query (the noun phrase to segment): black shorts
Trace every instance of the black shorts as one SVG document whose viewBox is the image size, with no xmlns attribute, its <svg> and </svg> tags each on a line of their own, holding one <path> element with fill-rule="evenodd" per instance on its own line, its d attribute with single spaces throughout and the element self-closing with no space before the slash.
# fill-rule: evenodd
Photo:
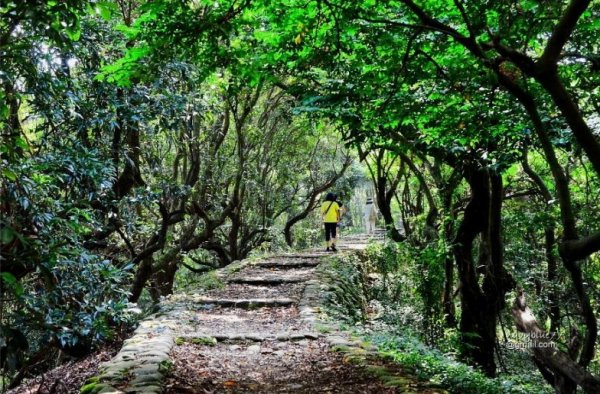
<svg viewBox="0 0 600 394">
<path fill-rule="evenodd" d="M 336 238 L 336 235 L 337 223 L 324 223 L 325 229 L 325 237 L 326 241 L 328 241 L 332 238 Z"/>
</svg>

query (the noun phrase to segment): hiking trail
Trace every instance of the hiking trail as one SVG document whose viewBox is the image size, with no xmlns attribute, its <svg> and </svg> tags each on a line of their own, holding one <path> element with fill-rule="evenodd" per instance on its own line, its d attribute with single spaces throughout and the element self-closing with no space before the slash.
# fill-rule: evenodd
<svg viewBox="0 0 600 394">
<path fill-rule="evenodd" d="M 224 284 L 216 289 L 195 293 L 175 294 L 161 304 L 161 312 L 143 321 L 118 354 L 101 368 L 101 374 L 81 389 L 83 393 L 322 393 L 394 393 L 399 392 L 440 393 L 445 391 L 429 388 L 396 367 L 388 366 L 376 357 L 375 348 L 359 344 L 333 326 L 319 320 L 320 285 L 315 270 L 323 259 L 332 255 L 319 249 L 279 255 L 259 260 L 244 260 L 217 271 L 216 278 Z M 384 237 L 381 231 L 372 236 L 359 235 L 344 237 L 339 244 L 340 254 L 364 249 L 370 239 Z M 386 375 L 388 380 L 380 379 L 375 375 Z"/>
</svg>

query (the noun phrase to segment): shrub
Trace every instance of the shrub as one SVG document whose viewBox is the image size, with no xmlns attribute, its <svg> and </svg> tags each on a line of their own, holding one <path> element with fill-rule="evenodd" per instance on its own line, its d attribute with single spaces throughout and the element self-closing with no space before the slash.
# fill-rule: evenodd
<svg viewBox="0 0 600 394">
<path fill-rule="evenodd" d="M 379 333 L 369 338 L 385 356 L 400 364 L 405 368 L 410 369 L 422 380 L 427 380 L 440 385 L 453 393 L 468 394 L 512 394 L 553 393 L 552 388 L 539 381 L 531 380 L 531 376 L 516 375 L 504 376 L 497 378 L 488 378 L 481 372 L 472 367 L 449 358 L 438 350 L 428 347 L 412 335 L 394 336 L 383 333 Z"/>
</svg>

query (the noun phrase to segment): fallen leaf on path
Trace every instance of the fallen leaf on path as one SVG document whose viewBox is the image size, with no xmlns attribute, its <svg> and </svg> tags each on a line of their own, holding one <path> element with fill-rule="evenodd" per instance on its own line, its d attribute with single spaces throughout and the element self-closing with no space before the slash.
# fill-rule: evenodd
<svg viewBox="0 0 600 394">
<path fill-rule="evenodd" d="M 229 380 L 224 382 L 223 381 L 223 386 L 227 388 L 232 388 L 236 386 L 237 384 L 237 382 L 235 381 Z"/>
</svg>

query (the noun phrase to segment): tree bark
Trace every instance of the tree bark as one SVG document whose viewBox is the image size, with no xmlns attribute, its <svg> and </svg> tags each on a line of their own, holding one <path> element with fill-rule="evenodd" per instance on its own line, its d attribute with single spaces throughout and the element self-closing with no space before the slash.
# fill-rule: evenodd
<svg viewBox="0 0 600 394">
<path fill-rule="evenodd" d="M 556 244 L 555 230 L 555 226 L 552 222 L 544 229 L 545 247 L 545 252 L 547 264 L 547 279 L 551 287 L 548 292 L 548 298 L 549 302 L 548 313 L 551 323 L 550 331 L 554 333 L 558 332 L 560 321 L 559 295 L 556 289 L 558 276 L 558 266 L 557 259 L 554 253 L 554 248 Z M 532 181 L 537 187 L 544 200 L 547 205 L 551 203 L 552 196 L 542 179 L 529 165 L 526 150 L 523 157 L 522 166 L 525 173 L 530 177 Z"/>
<path fill-rule="evenodd" d="M 139 299 L 146 283 L 152 274 L 153 256 L 149 256 L 142 260 L 136 271 L 133 282 L 131 288 L 131 293 L 129 297 L 129 302 L 137 302 Z"/>
<path fill-rule="evenodd" d="M 476 236 L 484 231 L 488 224 L 489 216 L 489 187 L 487 174 L 481 170 L 477 171 L 470 171 L 466 176 L 471 189 L 471 198 L 465 210 L 463 219 L 458 229 L 454 245 L 454 252 L 459 275 L 462 313 L 459 326 L 464 345 L 461 352 L 464 357 L 476 363 L 490 376 L 494 376 L 496 368 L 493 355 L 495 343 L 495 336 L 490 338 L 489 324 L 486 320 L 486 308 L 485 297 L 478 284 L 478 280 L 472 253 L 473 246 Z M 495 322 L 496 316 L 491 318 Z"/>
<path fill-rule="evenodd" d="M 500 175 L 490 173 L 485 169 L 467 168 L 465 175 L 471 189 L 471 198 L 465 210 L 463 220 L 459 226 L 454 244 L 454 252 L 459 274 L 462 312 L 459 326 L 464 346 L 462 350 L 463 357 L 479 365 L 488 376 L 496 376 L 496 367 L 494 357 L 497 317 L 504 304 L 504 296 L 514 283 L 505 271 L 503 265 L 501 230 L 501 208 L 503 197 L 502 181 Z M 472 253 L 473 246 L 476 236 L 481 235 L 482 240 L 480 247 L 488 247 L 487 252 L 482 255 L 484 260 L 478 263 L 484 270 L 476 270 Z M 482 287 L 479 284 L 479 274 L 483 275 Z"/>
<path fill-rule="evenodd" d="M 590 374 L 583 366 L 579 365 L 567 354 L 559 350 L 556 345 L 552 340 L 552 335 L 547 334 L 540 328 L 534 315 L 526 303 L 524 292 L 520 290 L 513 304 L 512 312 L 515 323 L 519 331 L 528 334 L 531 351 L 536 360 L 542 364 L 548 369 L 554 373 L 555 379 L 555 385 L 561 393 L 570 393 L 574 392 L 574 387 L 567 382 L 571 381 L 582 387 L 586 393 L 600 393 L 600 379 Z M 566 377 L 566 381 L 559 377 Z"/>
<path fill-rule="evenodd" d="M 402 242 L 405 238 L 398 230 L 395 225 L 394 219 L 391 210 L 391 202 L 402 176 L 403 172 L 399 169 L 394 178 L 390 180 L 390 173 L 394 160 L 388 165 L 384 163 L 386 148 L 379 148 L 375 156 L 375 161 L 376 171 L 374 171 L 367 161 L 366 161 L 375 189 L 377 204 L 379 210 L 384 220 L 385 226 L 390 238 L 396 242 Z M 364 160 L 367 154 L 359 150 L 360 154 Z"/>
<path fill-rule="evenodd" d="M 593 252 L 597 241 L 600 248 L 600 233 L 584 239 L 579 239 L 576 228 L 575 219 L 567 177 L 563 168 L 559 163 L 545 127 L 540 117 L 535 103 L 532 96 L 517 85 L 511 80 L 500 73 L 500 81 L 523 105 L 531 119 L 540 142 L 555 182 L 560 208 L 564 236 L 559 245 L 559 251 L 563 264 L 570 274 L 576 294 L 581 306 L 582 315 L 587 329 L 583 347 L 579 361 L 580 365 L 586 367 L 594 357 L 595 345 L 597 334 L 597 323 L 594 310 L 591 306 L 590 300 L 583 283 L 583 276 L 578 261 Z M 579 245 L 571 250 L 570 245 Z"/>
<path fill-rule="evenodd" d="M 455 171 L 447 182 L 443 182 L 440 178 L 437 182 L 438 188 L 442 193 L 442 201 L 445 214 L 449 216 L 443 223 L 444 238 L 448 245 L 452 245 L 452 240 L 454 229 L 454 223 L 456 219 L 456 215 L 453 208 L 453 194 L 461 178 L 460 178 Z M 456 327 L 457 322 L 454 301 L 454 261 L 452 255 L 448 253 L 445 260 L 445 275 L 443 297 L 442 299 L 446 324 L 449 327 Z"/>
</svg>

